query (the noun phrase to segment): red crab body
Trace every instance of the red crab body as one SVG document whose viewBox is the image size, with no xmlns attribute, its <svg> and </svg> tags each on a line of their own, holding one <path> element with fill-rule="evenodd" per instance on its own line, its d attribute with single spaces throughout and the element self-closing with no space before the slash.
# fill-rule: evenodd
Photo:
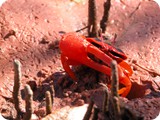
<svg viewBox="0 0 160 120">
<path fill-rule="evenodd" d="M 118 64 L 118 68 L 119 82 L 125 86 L 119 90 L 119 93 L 120 95 L 126 97 L 129 92 L 131 88 L 131 83 L 129 77 L 131 74 L 132 76 L 132 71 L 129 65 L 124 61 L 127 57 L 124 53 L 113 47 L 105 43 L 98 41 L 93 38 L 87 38 L 83 36 L 81 36 L 76 33 L 69 33 L 64 35 L 63 35 L 59 45 L 61 52 L 61 61 L 64 68 L 66 72 L 70 75 L 73 80 L 77 81 L 77 79 L 74 74 L 72 70 L 70 69 L 70 65 L 80 65 L 82 64 L 94 69 L 105 74 L 109 76 L 111 75 L 111 70 L 110 65 L 112 60 L 116 60 Z M 93 55 L 93 56 L 101 61 L 101 63 L 95 61 L 89 57 L 89 54 Z"/>
</svg>

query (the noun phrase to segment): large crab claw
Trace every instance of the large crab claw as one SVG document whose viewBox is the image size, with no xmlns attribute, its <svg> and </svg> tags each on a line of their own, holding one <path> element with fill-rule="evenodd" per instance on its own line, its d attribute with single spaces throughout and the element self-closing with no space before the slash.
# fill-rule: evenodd
<svg viewBox="0 0 160 120">
<path fill-rule="evenodd" d="M 101 42 L 98 42 L 93 39 L 83 37 L 78 35 L 74 33 L 70 33 L 65 35 L 64 35 L 60 42 L 59 46 L 61 50 L 61 58 L 62 64 L 66 72 L 70 75 L 73 80 L 77 81 L 77 79 L 74 74 L 70 67 L 70 65 L 78 65 L 82 64 L 94 69 L 105 74 L 109 76 L 111 75 L 111 70 L 110 66 L 111 62 L 113 59 L 107 52 L 111 49 L 106 43 L 105 46 L 102 50 L 102 46 L 103 46 Z M 116 60 L 120 60 L 118 64 L 118 70 L 119 82 L 125 86 L 119 90 L 119 94 L 120 94 L 125 97 L 129 92 L 131 88 L 131 83 L 129 79 L 129 75 L 130 75 L 132 70 L 131 69 L 129 65 L 123 61 L 123 58 L 118 59 Z M 95 61 L 88 56 L 89 54 L 94 55 L 95 58 L 100 60 L 101 62 L 102 60 L 102 64 L 100 63 Z M 108 46 L 109 48 L 109 49 L 107 48 Z"/>
<path fill-rule="evenodd" d="M 108 44 L 101 42 L 99 42 L 100 40 L 92 38 L 87 38 L 87 42 L 88 40 L 89 42 L 97 47 L 106 54 L 113 59 L 117 61 L 117 62 L 130 77 L 133 73 L 133 72 L 131 68 L 124 60 L 128 59 L 127 58 L 127 57 L 124 53 L 123 51 L 118 48 L 116 48 Z"/>
</svg>

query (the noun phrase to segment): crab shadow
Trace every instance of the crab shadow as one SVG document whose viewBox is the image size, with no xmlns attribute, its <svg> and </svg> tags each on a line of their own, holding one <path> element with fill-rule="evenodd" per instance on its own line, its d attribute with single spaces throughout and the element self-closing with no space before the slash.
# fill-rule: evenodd
<svg viewBox="0 0 160 120">
<path fill-rule="evenodd" d="M 110 77 L 109 77 L 102 73 L 96 71 L 90 68 L 83 66 L 81 67 L 83 68 L 78 68 L 78 70 L 75 70 L 75 73 L 79 80 L 79 81 L 76 82 L 71 79 L 68 75 L 61 72 L 57 72 L 53 74 L 52 74 L 51 78 L 52 79 L 48 78 L 43 82 L 46 83 L 51 83 L 52 86 L 53 84 L 55 91 L 55 96 L 58 97 L 62 98 L 64 97 L 63 93 L 65 92 L 63 91 L 69 91 L 81 93 L 84 91 L 90 91 L 98 89 L 102 87 L 99 83 L 110 84 Z M 127 95 L 127 99 L 132 100 L 132 99 L 141 98 L 150 98 L 154 96 L 156 98 L 160 97 L 160 92 L 156 90 L 155 89 L 153 86 L 153 82 L 149 81 L 143 81 L 142 84 L 138 84 L 137 82 L 132 82 L 132 87 L 129 94 Z M 49 85 L 48 88 L 50 88 Z"/>
<path fill-rule="evenodd" d="M 84 67 L 75 68 L 78 70 L 73 70 L 76 76 L 79 80 L 76 82 L 69 77 L 65 72 L 56 72 L 49 76 L 45 79 L 43 80 L 41 84 L 37 86 L 35 82 L 36 81 L 30 81 L 32 82 L 28 83 L 31 87 L 34 93 L 33 100 L 36 101 L 43 101 L 45 97 L 45 92 L 49 90 L 53 97 L 54 96 L 58 98 L 62 98 L 66 97 L 64 95 L 65 92 L 70 91 L 73 93 L 75 92 L 82 93 L 83 91 L 87 91 L 96 89 L 100 87 L 99 81 L 107 84 L 108 80 L 107 82 L 108 77 L 104 76 L 104 81 L 100 81 L 99 77 L 102 74 L 90 68 L 83 66 Z M 20 92 L 22 93 L 22 97 L 23 99 L 25 98 L 24 89 Z"/>
<path fill-rule="evenodd" d="M 59 98 L 63 98 L 67 97 L 64 94 L 65 92 L 70 91 L 73 93 L 78 92 L 78 93 L 82 93 L 85 91 L 95 90 L 101 87 L 103 87 L 98 83 L 102 83 L 107 84 L 112 81 L 110 81 L 109 77 L 90 68 L 84 66 L 80 66 L 80 67 L 75 69 L 74 72 L 76 76 L 79 80 L 76 82 L 71 79 L 65 72 L 56 72 L 49 76 L 38 86 L 31 84 L 30 85 L 34 93 L 33 101 L 42 101 L 45 99 L 45 95 L 46 91 L 50 91 L 51 94 L 54 99 L 54 97 Z M 132 100 L 132 99 L 148 97 L 146 98 L 154 97 L 160 97 L 160 92 L 154 90 L 153 85 L 154 84 L 150 81 L 146 81 L 141 85 L 135 82 L 132 82 L 132 87 L 130 92 L 127 97 L 127 99 Z M 22 91 L 23 100 L 25 96 L 24 93 L 24 88 Z M 146 95 L 146 91 L 148 91 L 149 89 L 150 93 Z"/>
<path fill-rule="evenodd" d="M 40 83 L 40 85 L 37 85 L 36 81 L 30 81 L 26 84 L 29 84 L 32 90 L 34 95 L 33 94 L 33 99 L 34 101 L 38 101 L 40 102 L 44 100 L 45 99 L 45 95 L 46 91 L 50 91 L 52 97 L 54 96 L 62 98 L 63 96 L 63 92 L 62 87 L 60 87 L 59 83 L 58 85 L 58 80 L 63 78 L 65 75 L 61 72 L 57 72 L 49 76 Z M 25 99 L 25 90 L 23 89 L 22 88 L 21 93 L 22 99 Z"/>
</svg>

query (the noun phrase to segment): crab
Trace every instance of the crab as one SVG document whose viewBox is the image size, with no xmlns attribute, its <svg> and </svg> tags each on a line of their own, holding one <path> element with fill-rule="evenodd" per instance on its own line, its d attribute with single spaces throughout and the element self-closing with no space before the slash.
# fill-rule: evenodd
<svg viewBox="0 0 160 120">
<path fill-rule="evenodd" d="M 61 62 L 64 69 L 74 81 L 78 81 L 78 80 L 71 68 L 71 66 L 80 65 L 84 65 L 103 73 L 109 76 L 111 76 L 111 62 L 116 59 L 117 63 L 118 75 L 119 79 L 119 83 L 123 85 L 125 87 L 120 88 L 118 91 L 119 95 L 123 96 L 121 97 L 126 97 L 130 91 L 132 85 L 130 80 L 129 78 L 132 74 L 133 72 L 131 68 L 128 64 L 128 63 L 124 61 L 127 57 L 121 50 L 114 47 L 108 44 L 101 41 L 96 40 L 96 38 L 91 38 L 80 35 L 77 33 L 66 33 L 68 34 L 64 34 L 61 39 L 59 45 L 59 47 L 61 51 Z M 94 60 L 93 57 L 90 57 L 91 55 L 94 56 Z M 97 60 L 98 58 L 98 62 Z"/>
</svg>

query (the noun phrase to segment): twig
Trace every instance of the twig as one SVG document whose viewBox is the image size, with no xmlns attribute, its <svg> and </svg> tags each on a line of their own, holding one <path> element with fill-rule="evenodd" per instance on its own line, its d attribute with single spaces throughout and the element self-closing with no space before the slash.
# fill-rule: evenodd
<svg viewBox="0 0 160 120">
<path fill-rule="evenodd" d="M 115 118 L 116 120 L 120 119 L 120 112 L 119 97 L 118 91 L 119 89 L 119 81 L 118 74 L 117 63 L 114 59 L 111 63 L 111 67 L 112 71 L 111 78 L 112 83 L 110 84 L 112 84 L 111 91 L 112 97 L 113 107 L 114 105 Z"/>
<path fill-rule="evenodd" d="M 89 120 L 89 119 L 91 115 L 92 109 L 94 104 L 93 100 L 90 100 L 90 102 L 87 110 L 83 119 L 84 120 Z"/>
<path fill-rule="evenodd" d="M 51 95 L 52 105 L 54 102 L 55 92 L 54 85 L 51 85 Z"/>
<path fill-rule="evenodd" d="M 30 120 L 32 116 L 33 110 L 32 104 L 33 100 L 33 93 L 29 85 L 26 85 L 25 88 L 25 94 L 26 98 L 25 96 L 26 107 L 25 105 L 26 113 L 24 119 L 25 120 Z"/>
<path fill-rule="evenodd" d="M 88 36 L 91 37 L 98 37 L 98 33 L 97 18 L 97 11 L 96 4 L 96 0 L 89 0 L 88 6 L 89 4 L 88 11 Z M 92 30 L 91 28 L 92 26 Z"/>
<path fill-rule="evenodd" d="M 15 119 L 20 119 L 21 115 L 22 111 L 21 113 L 20 102 L 20 92 L 21 78 L 22 74 L 21 76 L 21 65 L 19 61 L 18 60 L 14 60 L 14 80 L 13 93 L 13 97 L 15 108 L 17 112 L 17 118 Z"/>
<path fill-rule="evenodd" d="M 160 90 L 160 86 L 154 79 L 153 82 L 157 85 L 158 89 L 159 90 Z"/>
<path fill-rule="evenodd" d="M 155 72 L 157 71 L 150 70 L 138 64 L 136 60 L 134 60 L 131 62 L 140 68 L 146 71 L 153 76 L 160 76 L 160 73 Z"/>
<path fill-rule="evenodd" d="M 138 10 L 141 4 L 141 2 L 139 2 L 139 4 L 137 6 L 129 16 L 129 18 L 132 17 L 134 13 Z"/>
<path fill-rule="evenodd" d="M 102 19 L 100 22 L 100 28 L 102 29 L 102 33 L 105 33 L 106 29 L 109 16 L 109 12 L 111 5 L 111 0 L 107 0 L 104 4 L 104 11 Z"/>
<path fill-rule="evenodd" d="M 6 39 L 13 35 L 13 36 L 17 36 L 14 34 L 16 34 L 14 30 L 9 30 L 7 34 L 2 38 L 5 39 Z"/>
<path fill-rule="evenodd" d="M 114 59 L 111 63 L 111 67 L 112 71 L 111 74 L 112 72 L 111 77 L 112 84 L 111 82 L 112 85 L 111 90 L 112 97 L 113 96 L 119 97 L 118 93 L 119 87 L 119 81 L 118 74 L 117 63 Z"/>
<path fill-rule="evenodd" d="M 46 102 L 46 115 L 53 113 L 52 112 L 52 103 L 51 94 L 48 90 L 45 94 Z"/>
<path fill-rule="evenodd" d="M 128 6 L 123 0 L 120 0 L 120 1 L 123 5 Z"/>
<path fill-rule="evenodd" d="M 86 26 L 80 29 L 75 31 L 75 32 L 79 32 L 89 27 L 90 26 Z"/>
<path fill-rule="evenodd" d="M 160 76 L 160 73 L 155 72 L 157 71 L 150 70 L 138 64 L 136 60 L 132 60 L 132 63 L 139 67 L 140 68 L 146 71 L 152 76 L 157 77 L 155 76 Z M 157 86 L 160 91 L 160 87 L 154 79 L 153 81 Z"/>
</svg>

